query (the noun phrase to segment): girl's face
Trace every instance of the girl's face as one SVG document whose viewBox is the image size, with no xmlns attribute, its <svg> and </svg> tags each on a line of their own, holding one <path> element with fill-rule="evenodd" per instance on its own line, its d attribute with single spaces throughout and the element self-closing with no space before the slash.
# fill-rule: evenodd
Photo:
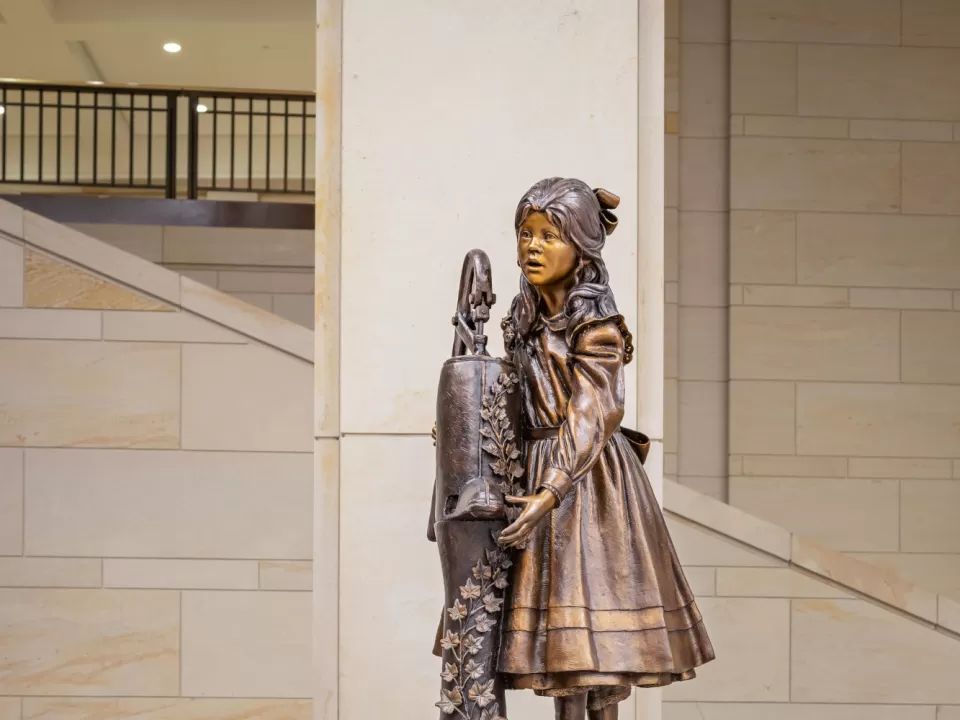
<svg viewBox="0 0 960 720">
<path fill-rule="evenodd" d="M 518 252 L 522 273 L 531 284 L 541 289 L 564 284 L 572 280 L 579 261 L 577 248 L 562 238 L 560 231 L 543 212 L 531 212 L 518 229 Z"/>
</svg>

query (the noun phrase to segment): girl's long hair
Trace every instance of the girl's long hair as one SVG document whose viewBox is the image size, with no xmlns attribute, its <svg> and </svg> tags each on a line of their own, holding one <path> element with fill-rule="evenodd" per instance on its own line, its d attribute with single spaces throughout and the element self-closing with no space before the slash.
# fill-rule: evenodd
<svg viewBox="0 0 960 720">
<path fill-rule="evenodd" d="M 593 190 L 579 179 L 549 178 L 537 183 L 528 190 L 519 202 L 515 216 L 515 231 L 519 233 L 520 226 L 532 212 L 543 212 L 560 231 L 562 238 L 576 247 L 580 258 L 575 283 L 567 297 L 564 311 L 567 321 L 566 340 L 572 344 L 575 332 L 585 321 L 619 315 L 613 293 L 609 285 L 609 275 L 601 255 L 607 233 L 601 218 L 601 205 Z M 520 290 L 511 307 L 511 317 L 520 340 L 524 340 L 537 327 L 540 316 L 540 296 L 538 290 L 521 274 Z"/>
</svg>

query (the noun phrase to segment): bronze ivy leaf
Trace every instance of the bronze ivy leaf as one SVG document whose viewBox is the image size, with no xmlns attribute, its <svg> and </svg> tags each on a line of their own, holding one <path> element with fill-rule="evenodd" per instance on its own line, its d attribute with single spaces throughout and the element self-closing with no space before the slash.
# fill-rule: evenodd
<svg viewBox="0 0 960 720">
<path fill-rule="evenodd" d="M 508 720 L 499 714 L 498 703 L 494 703 L 482 712 L 480 720 Z"/>
<path fill-rule="evenodd" d="M 483 572 L 483 565 L 482 560 L 478 560 L 477 564 L 472 568 L 472 572 L 474 579 L 480 580 L 482 576 Z"/>
<path fill-rule="evenodd" d="M 483 597 L 483 602 L 484 608 L 491 613 L 500 611 L 504 599 L 494 597 L 493 593 L 489 593 Z"/>
<path fill-rule="evenodd" d="M 496 699 L 492 691 L 494 683 L 492 679 L 486 682 L 476 682 L 468 689 L 468 698 L 476 703 L 479 707 L 483 708 L 494 702 Z"/>
<path fill-rule="evenodd" d="M 484 614 L 476 621 L 475 629 L 479 632 L 484 634 L 496 626 L 496 621 L 489 615 Z"/>
<path fill-rule="evenodd" d="M 505 555 L 501 562 L 501 568 L 506 570 L 513 566 L 513 563 L 507 555 Z"/>
<path fill-rule="evenodd" d="M 483 445 L 483 450 L 487 452 L 487 453 L 496 457 L 499 457 L 501 453 L 500 449 L 494 442 L 490 442 Z"/>
<path fill-rule="evenodd" d="M 464 675 L 472 679 L 479 679 L 484 673 L 484 669 L 482 665 L 475 663 L 473 659 L 468 659 L 464 667 Z"/>
<path fill-rule="evenodd" d="M 443 680 L 447 682 L 453 682 L 459 675 L 459 670 L 456 664 L 449 663 L 445 663 L 445 669 L 441 675 Z"/>
<path fill-rule="evenodd" d="M 492 710 L 488 708 L 489 709 L 484 710 L 481 716 L 480 720 L 507 720 L 507 718 L 500 715 L 496 710 Z"/>
<path fill-rule="evenodd" d="M 445 689 L 441 690 L 441 700 L 436 705 L 446 714 L 451 714 L 455 712 L 458 706 L 462 704 L 463 700 L 461 692 L 457 687 L 449 690 Z"/>
<path fill-rule="evenodd" d="M 459 634 L 451 631 L 447 631 L 441 641 L 441 645 L 443 649 L 448 650 L 452 649 L 460 644 L 460 639 Z"/>
<path fill-rule="evenodd" d="M 479 598 L 481 593 L 481 587 L 474 584 L 472 580 L 468 579 L 465 585 L 460 587 L 460 591 L 461 597 L 465 600 L 474 600 Z"/>
<path fill-rule="evenodd" d="M 495 587 L 502 590 L 506 588 L 509 584 L 508 578 L 504 573 L 494 579 L 494 583 Z"/>
<path fill-rule="evenodd" d="M 470 655 L 476 655 L 481 651 L 483 643 L 483 638 L 480 638 L 469 635 L 462 640 L 462 647 L 464 652 Z"/>
<path fill-rule="evenodd" d="M 453 607 L 448 608 L 447 612 L 451 619 L 458 620 L 465 618 L 467 615 L 467 607 L 461 603 L 459 599 L 456 599 Z"/>
</svg>

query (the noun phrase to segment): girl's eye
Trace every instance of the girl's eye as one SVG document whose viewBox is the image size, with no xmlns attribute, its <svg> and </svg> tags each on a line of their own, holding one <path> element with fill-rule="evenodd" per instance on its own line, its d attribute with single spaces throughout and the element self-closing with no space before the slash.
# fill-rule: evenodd
<svg viewBox="0 0 960 720">
<path fill-rule="evenodd" d="M 551 233 L 547 233 L 545 236 L 548 241 L 553 241 L 557 240 L 557 236 L 555 234 Z"/>
</svg>

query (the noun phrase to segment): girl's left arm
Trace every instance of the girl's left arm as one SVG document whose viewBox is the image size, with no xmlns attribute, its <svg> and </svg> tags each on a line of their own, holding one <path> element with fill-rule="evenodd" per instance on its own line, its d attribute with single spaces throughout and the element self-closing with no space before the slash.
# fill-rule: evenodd
<svg viewBox="0 0 960 720">
<path fill-rule="evenodd" d="M 623 369 L 625 353 L 625 342 L 616 318 L 591 323 L 576 333 L 571 354 L 572 370 L 572 387 L 565 420 L 560 428 L 558 441 L 538 484 L 538 489 L 548 489 L 560 501 L 580 479 L 586 475 L 599 458 L 606 443 L 619 427 L 624 411 Z"/>
</svg>

